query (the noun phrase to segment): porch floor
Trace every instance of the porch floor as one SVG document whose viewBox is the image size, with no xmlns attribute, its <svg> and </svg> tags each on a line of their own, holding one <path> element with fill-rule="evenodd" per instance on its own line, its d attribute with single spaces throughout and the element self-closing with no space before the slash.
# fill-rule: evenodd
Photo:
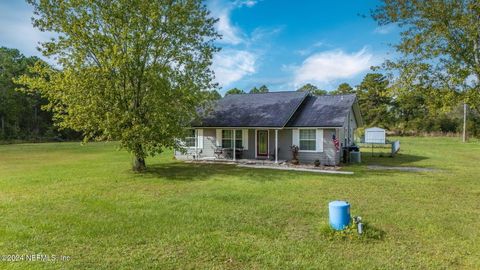
<svg viewBox="0 0 480 270">
<path fill-rule="evenodd" d="M 233 164 L 247 164 L 254 165 L 252 164 L 263 165 L 274 165 L 276 164 L 274 160 L 264 159 L 236 159 L 235 161 L 231 159 L 218 158 L 212 157 L 205 157 L 203 158 L 196 159 L 194 160 L 190 160 L 190 162 L 199 162 L 212 163 Z M 287 163 L 286 162 L 286 160 L 278 160 L 278 165 Z"/>
<path fill-rule="evenodd" d="M 295 171 L 312 172 L 317 173 L 340 174 L 346 174 L 350 175 L 354 172 L 346 171 L 338 171 L 342 168 L 338 166 L 324 166 L 316 167 L 312 165 L 304 164 L 297 165 L 293 165 L 284 160 L 279 160 L 277 164 L 276 162 L 271 160 L 257 159 L 237 159 L 237 160 L 213 158 L 199 158 L 201 159 L 190 160 L 186 162 L 199 163 L 205 163 L 228 164 L 236 165 L 239 167 L 249 168 L 266 169 L 288 170 Z"/>
</svg>

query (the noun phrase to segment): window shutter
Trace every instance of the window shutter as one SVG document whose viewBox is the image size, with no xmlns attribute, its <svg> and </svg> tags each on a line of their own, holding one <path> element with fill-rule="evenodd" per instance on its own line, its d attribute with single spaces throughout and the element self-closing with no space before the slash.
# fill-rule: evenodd
<svg viewBox="0 0 480 270">
<path fill-rule="evenodd" d="M 316 129 L 316 152 L 323 152 L 323 129 Z"/>
<path fill-rule="evenodd" d="M 292 132 L 292 145 L 300 146 L 299 145 L 299 130 L 297 129 L 293 129 Z"/>
<path fill-rule="evenodd" d="M 216 141 L 217 147 L 222 147 L 222 130 L 220 129 L 216 129 Z"/>
<path fill-rule="evenodd" d="M 203 149 L 203 129 L 197 129 L 197 147 L 201 149 Z"/>
<path fill-rule="evenodd" d="M 242 137 L 242 144 L 244 149 L 247 150 L 248 150 L 248 129 L 243 129 L 242 132 L 243 132 Z"/>
</svg>

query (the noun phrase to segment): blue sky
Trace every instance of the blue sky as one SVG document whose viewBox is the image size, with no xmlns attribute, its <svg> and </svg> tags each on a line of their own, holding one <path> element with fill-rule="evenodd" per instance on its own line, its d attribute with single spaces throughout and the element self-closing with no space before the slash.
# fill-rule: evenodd
<svg viewBox="0 0 480 270">
<path fill-rule="evenodd" d="M 391 26 L 379 27 L 369 16 L 369 11 L 380 3 L 375 0 L 347 0 L 341 1 L 309 0 L 290 1 L 282 0 L 207 0 L 206 3 L 214 16 L 220 19 L 216 27 L 224 38 L 217 43 L 222 49 L 214 58 L 214 70 L 216 74 L 216 81 L 221 85 L 222 93 L 231 88 L 236 87 L 247 91 L 254 86 L 266 85 L 273 91 L 294 90 L 306 83 L 311 83 L 327 90 L 334 90 L 341 82 L 347 82 L 354 86 L 358 84 L 366 73 L 370 71 L 370 66 L 379 64 L 394 52 L 388 44 L 395 43 L 399 38 L 398 29 Z M 39 32 L 31 26 L 32 9 L 22 1 L 0 1 L 0 45 L 18 49 L 27 56 L 34 55 L 41 56 L 35 49 L 39 41 L 46 41 L 51 34 Z"/>
</svg>

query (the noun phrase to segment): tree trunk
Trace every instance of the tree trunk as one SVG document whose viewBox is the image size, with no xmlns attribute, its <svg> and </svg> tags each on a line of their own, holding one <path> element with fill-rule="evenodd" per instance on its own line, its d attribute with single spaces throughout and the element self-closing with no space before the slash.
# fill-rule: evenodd
<svg viewBox="0 0 480 270">
<path fill-rule="evenodd" d="M 33 130 L 33 134 L 36 140 L 39 136 L 39 132 L 38 115 L 38 109 L 36 103 L 34 106 L 34 117 Z"/>
<path fill-rule="evenodd" d="M 5 124 L 4 117 L 2 114 L 1 119 L 1 126 L 2 136 L 5 136 Z"/>
<path fill-rule="evenodd" d="M 144 156 L 143 148 L 141 144 L 136 144 L 134 150 L 135 148 L 134 154 L 133 165 L 132 169 L 136 172 L 141 172 L 145 170 L 146 168 L 145 160 L 143 156 Z"/>
<path fill-rule="evenodd" d="M 135 155 L 134 157 L 133 164 L 133 168 L 132 166 L 133 171 L 138 172 L 140 172 L 145 171 L 146 167 L 145 160 L 143 157 L 140 157 Z"/>
</svg>

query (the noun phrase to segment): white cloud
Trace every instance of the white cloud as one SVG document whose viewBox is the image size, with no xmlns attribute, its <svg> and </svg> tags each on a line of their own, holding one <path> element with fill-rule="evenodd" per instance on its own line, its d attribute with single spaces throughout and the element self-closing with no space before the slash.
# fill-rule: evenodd
<svg viewBox="0 0 480 270">
<path fill-rule="evenodd" d="M 314 83 L 327 84 L 338 79 L 349 79 L 369 69 L 374 63 L 373 55 L 364 48 L 357 52 L 349 54 L 341 50 L 334 50 L 317 53 L 310 56 L 304 60 L 301 66 L 295 68 L 294 75 L 294 83 L 297 85 L 309 82 Z"/>
<path fill-rule="evenodd" d="M 223 10 L 216 14 L 216 16 L 219 20 L 217 24 L 216 25 L 217 31 L 222 35 L 222 39 L 220 41 L 221 43 L 225 43 L 235 45 L 239 44 L 243 42 L 243 35 L 239 29 L 231 24 L 229 16 L 230 15 L 228 11 L 224 10 Z"/>
<path fill-rule="evenodd" d="M 295 51 L 293 51 L 297 54 L 301 56 L 305 56 L 310 54 L 314 51 L 320 47 L 325 46 L 332 46 L 322 41 L 319 41 L 304 49 L 300 49 Z"/>
<path fill-rule="evenodd" d="M 208 2 L 208 6 L 212 14 L 212 16 L 219 19 L 215 26 L 217 30 L 222 36 L 222 38 L 219 42 L 232 45 L 237 45 L 241 43 L 245 42 L 245 35 L 240 28 L 232 24 L 230 17 L 233 9 L 242 7 L 244 6 L 248 7 L 252 7 L 258 2 L 253 0 L 242 0 L 231 2 L 227 2 L 220 0 L 212 0 Z"/>
<path fill-rule="evenodd" d="M 280 26 L 276 27 L 269 27 L 271 28 L 263 27 L 258 27 L 253 30 L 247 43 L 248 44 L 255 44 L 259 42 L 262 42 L 262 44 L 265 44 L 265 40 L 273 37 L 283 31 L 284 27 L 285 26 Z"/>
<path fill-rule="evenodd" d="M 389 34 L 393 31 L 395 30 L 396 26 L 395 24 L 389 24 L 385 25 L 379 26 L 374 29 L 374 33 L 384 35 Z"/>
<path fill-rule="evenodd" d="M 207 4 L 212 16 L 219 19 L 215 27 L 218 33 L 222 35 L 222 39 L 218 41 L 223 47 L 222 51 L 214 55 L 213 63 L 212 67 L 215 73 L 215 81 L 219 83 L 222 88 L 231 86 L 232 84 L 241 80 L 247 76 L 255 73 L 262 53 L 262 49 L 268 42 L 263 41 L 273 36 L 281 31 L 282 27 L 271 28 L 257 27 L 250 33 L 246 33 L 230 19 L 232 11 L 242 8 L 250 8 L 256 5 L 260 0 L 208 0 Z"/>
<path fill-rule="evenodd" d="M 255 73 L 256 69 L 255 67 L 257 56 L 250 52 L 243 50 L 228 49 L 220 52 L 215 55 L 213 61 L 213 69 L 215 72 L 216 80 L 222 87 L 226 87 L 232 83 L 237 81 L 248 75 Z"/>
<path fill-rule="evenodd" d="M 24 55 L 29 56 L 34 55 L 41 56 L 41 53 L 36 50 L 39 42 L 45 42 L 55 35 L 52 33 L 41 32 L 33 27 L 30 19 L 33 14 L 33 10 L 27 3 L 0 3 L 0 28 L 0 41 L 2 46 L 19 49 Z"/>
<path fill-rule="evenodd" d="M 255 5 L 259 1 L 253 0 L 238 0 L 233 3 L 237 6 L 241 6 L 239 7 L 244 6 L 251 7 Z"/>
</svg>

